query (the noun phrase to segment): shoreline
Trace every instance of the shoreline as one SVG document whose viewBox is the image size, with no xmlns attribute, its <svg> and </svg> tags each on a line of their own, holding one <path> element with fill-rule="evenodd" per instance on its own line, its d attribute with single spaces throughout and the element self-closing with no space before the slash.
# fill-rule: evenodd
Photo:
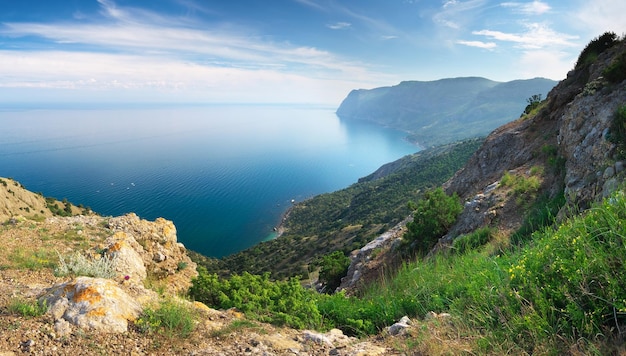
<svg viewBox="0 0 626 356">
<path fill-rule="evenodd" d="M 280 220 L 278 224 L 274 227 L 274 231 L 272 232 L 276 235 L 271 239 L 275 239 L 280 237 L 285 232 L 285 228 L 284 225 L 290 214 L 293 210 L 295 206 L 296 202 L 293 202 L 281 215 Z"/>
</svg>

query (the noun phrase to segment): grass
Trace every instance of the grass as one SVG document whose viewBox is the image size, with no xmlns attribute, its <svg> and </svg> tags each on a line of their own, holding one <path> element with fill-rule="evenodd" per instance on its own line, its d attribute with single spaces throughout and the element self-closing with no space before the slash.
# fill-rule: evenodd
<svg viewBox="0 0 626 356">
<path fill-rule="evenodd" d="M 18 248 L 9 253 L 10 268 L 20 269 L 37 270 L 54 267 L 57 261 L 54 252 L 46 248 L 42 248 L 32 251 L 25 250 L 24 248 Z"/>
<path fill-rule="evenodd" d="M 626 327 L 626 284 L 623 277 L 626 258 L 626 193 L 618 192 L 609 199 L 595 206 L 584 214 L 567 220 L 557 228 L 548 228 L 534 232 L 531 241 L 506 253 L 493 256 L 478 249 L 470 249 L 462 254 L 439 255 L 429 259 L 407 263 L 395 274 L 372 286 L 359 297 L 350 297 L 340 294 L 321 298 L 317 304 L 329 327 L 338 327 L 351 334 L 371 334 L 379 332 L 405 315 L 421 320 L 429 311 L 450 313 L 452 317 L 440 326 L 428 325 L 426 329 L 415 328 L 416 337 L 426 340 L 415 346 L 414 339 L 408 342 L 424 355 L 440 351 L 443 346 L 431 338 L 433 333 L 439 333 L 438 337 L 449 334 L 459 343 L 458 348 L 445 353 L 506 354 L 560 354 L 569 352 L 573 346 L 582 354 L 600 354 L 615 353 L 611 337 L 618 337 Z"/>
<path fill-rule="evenodd" d="M 8 311 L 13 314 L 15 314 L 26 317 L 36 317 L 41 316 L 47 312 L 48 308 L 45 303 L 40 303 L 36 300 L 29 300 L 21 298 L 13 298 L 9 303 L 8 307 Z"/>
<path fill-rule="evenodd" d="M 148 333 L 156 332 L 171 338 L 176 337 L 180 337 L 187 338 L 193 332 L 196 322 L 196 318 L 191 306 L 182 301 L 171 299 L 166 299 L 158 305 L 154 307 L 149 307 L 144 309 L 143 314 L 134 324 L 143 332 Z"/>
</svg>

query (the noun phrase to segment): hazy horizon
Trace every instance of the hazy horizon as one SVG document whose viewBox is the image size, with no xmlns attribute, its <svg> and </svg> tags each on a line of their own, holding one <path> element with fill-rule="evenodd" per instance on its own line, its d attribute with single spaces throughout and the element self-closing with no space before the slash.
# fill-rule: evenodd
<svg viewBox="0 0 626 356">
<path fill-rule="evenodd" d="M 590 40 L 609 30 L 621 35 L 626 29 L 626 2 L 619 0 L 573 1 L 543 0 L 506 2 L 487 0 L 403 1 L 353 0 L 286 0 L 282 2 L 169 0 L 157 1 L 135 0 L 97 0 L 74 2 L 59 0 L 24 0 L 0 4 L 0 97 L 3 102 L 98 102 L 131 103 L 135 102 L 294 103 L 308 102 L 338 105 L 350 90 L 393 85 L 405 80 L 429 81 L 444 78 L 479 76 L 498 81 L 543 77 L 555 80 L 563 80 L 580 52 Z"/>
</svg>

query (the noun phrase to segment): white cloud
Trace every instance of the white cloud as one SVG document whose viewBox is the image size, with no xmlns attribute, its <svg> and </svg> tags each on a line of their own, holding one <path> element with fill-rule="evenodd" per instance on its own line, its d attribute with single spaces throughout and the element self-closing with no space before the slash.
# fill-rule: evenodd
<svg viewBox="0 0 626 356">
<path fill-rule="evenodd" d="M 574 67 L 574 62 L 569 53 L 556 50 L 533 50 L 529 51 L 525 51 L 519 59 L 519 64 L 515 67 L 520 69 L 519 77 L 523 78 L 538 77 L 543 77 L 555 80 L 561 80 L 566 78 L 567 72 Z"/>
<path fill-rule="evenodd" d="M 0 87 L 39 88 L 52 88 L 95 91 L 118 89 L 178 93 L 187 92 L 210 93 L 211 100 L 229 95 L 237 100 L 257 100 L 262 97 L 269 101 L 293 100 L 298 92 L 302 101 L 313 97 L 306 91 L 333 85 L 332 89 L 319 90 L 325 101 L 338 101 L 352 88 L 370 86 L 383 75 L 370 71 L 366 64 L 343 59 L 330 52 L 315 48 L 268 41 L 252 34 L 245 27 L 241 29 L 200 26 L 192 20 L 162 16 L 145 10 L 121 7 L 109 0 L 98 0 L 105 18 L 95 22 L 82 21 L 58 23 L 6 23 L 0 29 L 0 36 L 15 38 L 26 37 L 39 37 L 55 43 L 55 51 L 0 51 Z M 192 5 L 188 0 L 179 0 Z M 331 95 L 339 95 L 332 100 Z"/>
<path fill-rule="evenodd" d="M 345 29 L 351 27 L 351 24 L 347 22 L 338 22 L 336 23 L 327 25 L 327 27 L 334 30 L 338 30 Z"/>
<path fill-rule="evenodd" d="M 569 35 L 556 32 L 547 25 L 540 23 L 525 23 L 526 31 L 522 33 L 509 33 L 491 30 L 487 30 L 473 31 L 472 34 L 477 35 L 484 36 L 491 39 L 506 42 L 511 42 L 522 48 L 533 49 L 537 49 L 556 46 L 559 47 L 575 47 L 579 45 L 571 41 L 578 39 L 578 36 Z"/>
<path fill-rule="evenodd" d="M 500 5 L 504 7 L 513 8 L 517 12 L 527 15 L 541 15 L 550 11 L 551 7 L 548 4 L 541 1 L 533 1 L 528 3 L 512 2 L 505 2 Z"/>
<path fill-rule="evenodd" d="M 118 21 L 102 24 L 66 23 L 48 24 L 26 23 L 7 23 L 0 33 L 10 37 L 35 36 L 51 40 L 59 44 L 68 43 L 100 47 L 100 51 L 120 52 L 134 54 L 146 54 L 190 61 L 204 62 L 208 59 L 213 63 L 228 63 L 232 66 L 267 68 L 281 67 L 288 71 L 291 65 L 311 67 L 311 71 L 349 72 L 359 69 L 364 65 L 343 60 L 329 52 L 310 47 L 293 46 L 286 43 L 275 43 L 264 41 L 253 36 L 224 31 L 218 28 L 202 30 L 181 26 L 165 26 L 153 24 L 140 17 L 133 17 L 130 11 L 121 10 L 108 0 L 99 0 L 108 13 Z M 346 22 L 339 25 L 344 27 Z"/>
<path fill-rule="evenodd" d="M 571 15 L 575 27 L 581 28 L 586 32 L 590 39 L 598 36 L 607 31 L 612 31 L 619 35 L 626 33 L 626 1 L 620 0 L 596 0 L 592 1 L 583 1 L 580 7 L 576 8 Z"/>
<path fill-rule="evenodd" d="M 173 101 L 186 101 L 201 100 L 207 102 L 234 101 L 245 102 L 301 102 L 305 97 L 312 102 L 335 103 L 353 88 L 371 82 L 367 72 L 352 72 L 355 76 L 352 80 L 337 78 L 316 78 L 295 73 L 287 73 L 270 69 L 260 69 L 229 68 L 196 64 L 163 58 L 151 58 L 135 55 L 104 54 L 65 52 L 31 52 L 26 55 L 12 51 L 0 51 L 0 88 L 59 89 L 73 90 L 82 96 L 91 94 L 95 99 L 104 94 L 109 96 L 113 93 L 141 93 L 146 97 L 163 97 Z"/>
<path fill-rule="evenodd" d="M 464 41 L 460 40 L 456 42 L 456 43 L 467 46 L 480 48 L 485 49 L 492 49 L 497 47 L 496 43 L 492 42 L 472 41 Z"/>
<path fill-rule="evenodd" d="M 456 30 L 463 28 L 465 24 L 472 22 L 476 11 L 477 11 L 484 7 L 487 2 L 484 0 L 469 0 L 465 1 L 453 0 L 448 0 L 443 3 L 442 9 L 433 16 L 433 21 L 437 24 Z"/>
</svg>

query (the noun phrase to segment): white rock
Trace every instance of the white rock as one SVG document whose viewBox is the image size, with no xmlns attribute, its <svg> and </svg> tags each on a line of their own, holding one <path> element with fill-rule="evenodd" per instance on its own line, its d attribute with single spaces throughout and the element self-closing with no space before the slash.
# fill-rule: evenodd
<svg viewBox="0 0 626 356">
<path fill-rule="evenodd" d="M 136 319 L 139 315 L 142 309 L 139 303 L 137 302 L 119 287 L 118 283 L 108 279 L 84 277 L 79 277 L 71 281 L 52 287 L 41 297 L 50 307 L 49 311 L 55 320 L 55 327 L 58 320 L 60 329 L 56 332 L 63 331 L 66 327 L 61 320 L 65 320 L 71 324 L 83 329 L 114 333 L 127 332 L 128 321 Z"/>
<path fill-rule="evenodd" d="M 106 241 L 108 245 L 107 253 L 114 261 L 114 267 L 118 275 L 118 279 L 121 279 L 129 275 L 128 283 L 144 284 L 143 282 L 146 278 L 147 274 L 145 265 L 141 256 L 136 249 L 141 248 L 132 236 L 122 231 L 116 232 L 116 233 Z"/>
</svg>

